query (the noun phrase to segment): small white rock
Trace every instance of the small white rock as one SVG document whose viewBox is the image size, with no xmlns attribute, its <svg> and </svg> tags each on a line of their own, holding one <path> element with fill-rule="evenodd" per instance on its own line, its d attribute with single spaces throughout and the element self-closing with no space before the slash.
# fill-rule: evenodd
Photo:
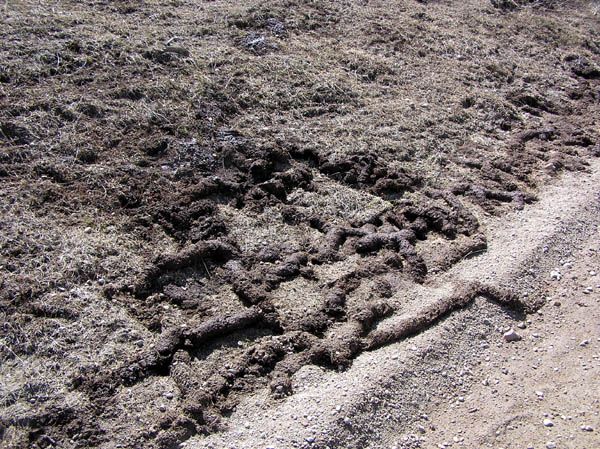
<svg viewBox="0 0 600 449">
<path fill-rule="evenodd" d="M 556 449 L 557 446 L 555 442 L 550 441 L 546 443 L 546 449 Z"/>
<path fill-rule="evenodd" d="M 582 431 L 589 432 L 593 432 L 594 428 L 588 425 L 583 425 L 580 427 Z"/>
<path fill-rule="evenodd" d="M 546 427 L 553 427 L 554 425 L 554 423 L 549 419 L 544 419 L 543 424 Z"/>
<path fill-rule="evenodd" d="M 514 329 L 510 329 L 510 330 L 504 333 L 503 337 L 506 342 L 513 342 L 521 340 L 522 338 Z"/>
<path fill-rule="evenodd" d="M 557 281 L 561 280 L 562 276 L 560 272 L 556 270 L 550 272 L 550 278 Z"/>
<path fill-rule="evenodd" d="M 587 339 L 583 340 L 579 345 L 580 347 L 584 347 L 586 346 L 591 342 Z"/>
</svg>

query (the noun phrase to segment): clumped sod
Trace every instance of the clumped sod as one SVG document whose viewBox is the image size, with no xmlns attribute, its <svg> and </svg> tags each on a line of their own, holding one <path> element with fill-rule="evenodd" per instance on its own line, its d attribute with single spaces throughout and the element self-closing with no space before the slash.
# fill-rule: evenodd
<svg viewBox="0 0 600 449">
<path fill-rule="evenodd" d="M 472 286 L 404 320 L 402 288 L 415 283 L 435 283 L 438 275 L 461 260 L 484 252 L 488 241 L 482 219 L 535 203 L 537 189 L 562 171 L 587 171 L 588 158 L 600 154 L 597 125 L 600 20 L 589 2 L 504 1 L 429 2 L 407 1 L 349 1 L 184 2 L 9 2 L 4 6 L 0 50 L 0 319 L 0 436 L 8 447 L 175 447 L 193 436 L 222 430 L 239 402 L 261 389 L 270 390 L 275 401 L 294 393 L 289 377 L 307 363 L 344 370 L 359 353 L 409 337 L 481 295 L 504 304 L 508 297 L 491 286 Z"/>
</svg>

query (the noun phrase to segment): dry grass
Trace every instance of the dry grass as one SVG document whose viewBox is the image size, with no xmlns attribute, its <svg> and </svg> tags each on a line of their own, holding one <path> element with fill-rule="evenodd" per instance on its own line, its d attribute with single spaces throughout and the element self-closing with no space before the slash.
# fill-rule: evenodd
<svg viewBox="0 0 600 449">
<path fill-rule="evenodd" d="M 227 142 L 235 141 L 246 153 L 279 151 L 293 155 L 291 162 L 307 166 L 314 180 L 312 189 L 290 189 L 286 204 L 274 202 L 258 209 L 245 208 L 220 193 L 212 197 L 217 211 L 207 224 L 223 219 L 226 234 L 246 256 L 269 244 L 301 249 L 310 246 L 318 232 L 305 224 L 294 226 L 284 223 L 282 208 L 290 204 L 310 216 L 319 216 L 330 225 L 342 225 L 397 205 L 397 199 L 321 174 L 317 163 L 293 158 L 305 151 L 326 162 L 369 154 L 380 165 L 422 180 L 404 199 L 416 203 L 430 201 L 423 192 L 480 184 L 491 190 L 530 192 L 551 177 L 543 168 L 558 161 L 561 168 L 582 168 L 581 160 L 598 141 L 596 81 L 575 76 L 565 57 L 571 54 L 593 66 L 600 64 L 600 26 L 597 2 L 508 1 L 496 3 L 515 8 L 495 8 L 485 0 L 459 2 L 282 0 L 235 2 L 222 0 L 213 2 L 148 0 L 131 2 L 24 1 L 3 3 L 0 37 L 0 324 L 0 426 L 10 423 L 17 447 L 28 439 L 27 419 L 60 407 L 90 412 L 92 399 L 72 387 L 78 376 L 119 367 L 128 356 L 154 341 L 157 333 L 149 331 L 152 298 L 109 298 L 100 294 L 106 284 L 132 284 L 158 254 L 175 252 L 189 241 L 184 231 L 170 228 L 164 217 L 171 213 L 179 217 L 197 205 L 189 200 L 189 190 L 215 177 L 243 185 L 245 175 L 226 166 Z M 119 391 L 113 416 L 97 410 L 88 414 L 108 430 L 117 429 L 111 439 L 130 446 L 152 444 L 142 437 L 155 416 L 139 404 L 145 415 L 128 429 L 118 422 L 132 415 L 126 391 Z M 519 132 L 550 126 L 558 127 L 556 140 L 518 142 Z M 203 298 L 209 304 L 230 305 L 237 300 L 226 283 Z M 465 194 L 463 201 L 478 212 L 502 213 L 509 205 L 488 199 L 484 206 Z M 160 378 L 135 387 L 152 404 L 166 379 Z M 161 315 L 159 324 L 181 323 L 185 313 L 172 307 Z M 66 447 L 87 447 L 86 439 L 64 443 Z M 324 278 L 343 268 L 323 266 Z M 575 135 L 583 144 L 563 145 Z M 207 225 L 196 217 L 190 227 Z M 301 279 L 315 290 L 319 284 Z"/>
</svg>

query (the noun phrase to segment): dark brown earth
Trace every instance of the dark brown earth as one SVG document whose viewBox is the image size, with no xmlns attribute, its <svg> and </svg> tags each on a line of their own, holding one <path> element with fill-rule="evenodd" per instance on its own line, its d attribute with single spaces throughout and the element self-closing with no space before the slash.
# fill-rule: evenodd
<svg viewBox="0 0 600 449">
<path fill-rule="evenodd" d="M 405 283 L 427 283 L 459 261 L 485 251 L 487 244 L 480 217 L 503 214 L 536 201 L 536 190 L 562 171 L 587 171 L 590 158 L 599 156 L 600 34 L 598 6 L 584 1 L 288 1 L 265 2 L 115 1 L 5 3 L 0 48 L 1 329 L 0 438 L 7 447 L 128 447 L 177 447 L 192 436 L 222 430 L 241 397 L 267 386 L 281 400 L 294 393 L 289 377 L 307 363 L 341 371 L 359 354 L 413 335 L 481 295 L 524 313 L 530 309 L 514 293 L 476 282 L 463 287 L 412 320 L 384 333 L 373 331 L 378 321 L 395 313 L 393 294 Z M 122 396 L 133 389 L 141 404 L 160 394 L 167 381 L 175 407 L 165 411 L 140 409 Z"/>
</svg>

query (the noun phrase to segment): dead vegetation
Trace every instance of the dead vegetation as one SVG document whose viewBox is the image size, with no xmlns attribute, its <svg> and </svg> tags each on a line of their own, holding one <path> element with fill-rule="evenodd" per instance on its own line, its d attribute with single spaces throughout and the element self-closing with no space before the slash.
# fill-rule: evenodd
<svg viewBox="0 0 600 449">
<path fill-rule="evenodd" d="M 174 447 L 194 434 L 218 431 L 240 399 L 259 388 L 271 388 L 276 399 L 292 393 L 290 376 L 307 362 L 341 370 L 358 354 L 416 333 L 479 295 L 514 306 L 514 300 L 490 287 L 472 286 L 383 332 L 376 325 L 396 312 L 401 282 L 434 283 L 436 273 L 486 249 L 486 236 L 478 218 L 533 203 L 536 188 L 563 170 L 586 170 L 586 157 L 598 156 L 599 26 L 587 2 L 422 2 L 412 1 L 384 2 L 279 0 L 265 3 L 249 2 L 25 2 L 5 4 L 0 52 L 0 176 L 2 193 L 0 227 L 0 361 L 0 439 L 9 447 L 92 447 L 115 443 L 127 447 Z M 162 401 L 165 389 L 169 391 L 168 408 Z"/>
</svg>

